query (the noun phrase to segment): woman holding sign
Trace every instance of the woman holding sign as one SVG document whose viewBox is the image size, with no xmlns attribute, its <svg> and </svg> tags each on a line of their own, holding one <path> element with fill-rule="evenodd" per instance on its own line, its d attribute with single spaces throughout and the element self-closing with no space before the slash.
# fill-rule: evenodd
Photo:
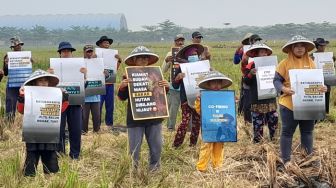
<svg viewBox="0 0 336 188">
<path fill-rule="evenodd" d="M 290 82 L 289 74 L 289 70 L 294 69 L 315 69 L 315 65 L 311 58 L 309 57 L 308 52 L 314 49 L 315 46 L 314 43 L 308 40 L 304 36 L 296 35 L 282 47 L 282 51 L 289 55 L 285 59 L 281 61 L 276 70 L 275 77 L 273 82 L 276 89 L 281 95 L 279 98 L 280 110 L 282 122 L 282 127 L 280 141 L 280 147 L 281 157 L 286 167 L 289 163 L 291 158 L 291 153 L 292 141 L 294 133 L 296 129 L 297 125 L 299 125 L 301 136 L 301 145 L 304 150 L 310 155 L 313 151 L 313 140 L 314 120 L 300 120 L 294 119 L 292 96 L 295 92 L 292 88 Z M 318 88 L 320 92 L 327 92 L 326 86 Z"/>
<path fill-rule="evenodd" d="M 245 73 L 243 77 L 243 82 L 250 87 L 250 98 L 249 98 L 251 106 L 251 114 L 253 127 L 253 131 L 254 135 L 253 140 L 256 143 L 260 142 L 263 138 L 263 128 L 264 124 L 268 124 L 270 139 L 272 140 L 274 136 L 276 130 L 278 126 L 278 114 L 276 110 L 277 109 L 276 98 L 274 97 L 269 98 L 265 99 L 258 99 L 258 87 L 256 74 L 257 72 L 254 60 L 246 66 Z M 246 55 L 250 58 L 269 56 L 272 54 L 272 49 L 265 44 L 261 43 L 256 43 L 249 48 L 246 52 Z M 260 84 L 264 84 L 263 82 L 259 82 Z M 273 74 L 274 72 L 274 65 L 273 67 Z"/>
<path fill-rule="evenodd" d="M 182 119 L 181 123 L 178 128 L 174 140 L 173 147 L 177 148 L 183 143 L 189 122 L 192 117 L 192 124 L 193 124 L 190 137 L 190 146 L 195 146 L 197 142 L 200 129 L 200 115 L 196 112 L 194 108 L 188 105 L 188 101 L 185 86 L 183 80 L 185 75 L 182 71 L 180 66 L 175 73 L 174 78 L 172 78 L 172 85 L 175 89 L 180 88 L 180 97 L 182 113 Z M 176 57 L 179 62 L 190 63 L 200 61 L 200 57 L 204 50 L 203 46 L 198 44 L 192 44 L 180 49 Z"/>
</svg>

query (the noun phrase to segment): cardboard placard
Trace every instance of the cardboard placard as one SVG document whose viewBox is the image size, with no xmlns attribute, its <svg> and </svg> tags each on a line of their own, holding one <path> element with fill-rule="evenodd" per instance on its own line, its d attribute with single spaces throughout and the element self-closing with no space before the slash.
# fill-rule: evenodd
<svg viewBox="0 0 336 188">
<path fill-rule="evenodd" d="M 235 95 L 234 91 L 224 90 L 219 91 L 201 90 L 201 118 L 202 134 L 202 138 L 203 142 L 237 142 L 237 124 L 235 104 Z"/>
<path fill-rule="evenodd" d="M 255 67 L 257 71 L 256 74 L 257 86 L 258 96 L 258 100 L 274 98 L 277 96 L 277 93 L 273 83 L 273 81 L 277 64 L 277 57 L 275 56 L 266 56 L 264 57 L 255 57 L 254 59 Z"/>
<path fill-rule="evenodd" d="M 24 112 L 23 121 L 23 141 L 30 143 L 59 143 L 60 130 L 61 118 L 62 96 L 62 92 L 60 88 L 49 87 L 29 86 L 24 86 L 25 96 Z"/>
<path fill-rule="evenodd" d="M 17 51 L 15 52 L 7 52 L 8 60 L 8 87 L 21 87 L 22 85 L 28 78 L 32 72 L 31 51 Z"/>
<path fill-rule="evenodd" d="M 333 86 L 335 86 L 336 84 L 335 65 L 333 61 L 333 52 L 325 52 L 321 53 L 313 53 L 315 63 L 317 68 L 322 69 L 323 71 L 324 80 L 325 84 Z"/>
<path fill-rule="evenodd" d="M 318 91 L 320 87 L 324 86 L 324 82 L 322 69 L 290 69 L 289 72 L 291 87 L 295 93 L 292 97 L 294 118 L 296 120 L 315 120 L 324 119 L 325 115 L 325 94 Z"/>
<path fill-rule="evenodd" d="M 210 72 L 210 65 L 209 60 L 203 60 L 205 61 L 201 61 L 189 63 L 183 63 L 179 64 L 181 68 L 182 73 L 185 73 L 185 77 L 183 79 L 185 90 L 187 96 L 188 104 L 189 106 L 193 107 L 196 97 L 200 90 L 198 86 L 199 82 L 204 78 L 204 76 Z"/>
<path fill-rule="evenodd" d="M 102 58 L 93 58 L 91 59 L 84 59 L 85 66 L 87 69 L 87 77 L 86 82 L 87 80 L 87 86 L 85 89 L 85 96 L 100 95 L 105 95 L 106 91 L 105 84 L 104 65 L 103 60 Z"/>
<path fill-rule="evenodd" d="M 98 58 L 103 58 L 104 65 L 104 69 L 108 72 L 109 75 L 106 78 L 106 83 L 114 83 L 116 82 L 117 70 L 117 60 L 115 57 L 116 54 L 118 54 L 118 50 L 101 48 L 95 48 L 95 52 Z"/>
<path fill-rule="evenodd" d="M 60 81 L 57 87 L 64 88 L 69 94 L 69 104 L 72 105 L 80 105 L 84 104 L 85 99 L 84 80 L 84 74 L 80 72 L 80 68 L 85 67 L 84 62 L 84 58 L 50 58 L 50 67 L 54 69 L 54 74 L 55 74 L 59 77 Z"/>
<path fill-rule="evenodd" d="M 129 67 L 126 67 L 126 72 L 127 78 L 132 79 L 128 86 L 130 102 L 132 111 L 133 119 L 138 120 L 151 119 L 168 117 L 169 116 L 167 99 L 166 95 L 166 91 L 164 87 L 159 87 L 159 81 L 163 80 L 163 76 L 160 67 L 156 66 L 148 66 L 142 67 L 133 66 Z"/>
</svg>

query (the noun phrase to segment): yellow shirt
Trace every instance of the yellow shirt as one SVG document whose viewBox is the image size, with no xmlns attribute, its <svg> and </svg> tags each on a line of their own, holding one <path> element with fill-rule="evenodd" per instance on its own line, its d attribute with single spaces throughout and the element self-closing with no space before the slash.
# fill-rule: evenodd
<svg viewBox="0 0 336 188">
<path fill-rule="evenodd" d="M 289 74 L 289 70 L 294 69 L 315 69 L 315 63 L 309 57 L 307 51 L 305 54 L 302 58 L 298 58 L 293 55 L 291 51 L 290 52 L 289 50 L 288 57 L 280 62 L 276 69 L 276 72 L 280 74 L 284 79 L 283 86 L 291 88 Z M 279 104 L 283 105 L 284 106 L 291 110 L 293 110 L 292 96 L 283 94 L 279 97 Z"/>
<path fill-rule="evenodd" d="M 195 104 L 195 109 L 198 114 L 200 114 L 201 106 L 200 101 L 200 97 L 196 97 Z"/>
</svg>

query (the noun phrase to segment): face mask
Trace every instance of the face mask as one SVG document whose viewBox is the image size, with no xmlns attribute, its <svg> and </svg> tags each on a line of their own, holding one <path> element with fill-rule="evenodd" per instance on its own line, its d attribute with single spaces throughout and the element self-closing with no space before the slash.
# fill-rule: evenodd
<svg viewBox="0 0 336 188">
<path fill-rule="evenodd" d="M 194 62 L 199 61 L 199 59 L 198 55 L 191 55 L 193 56 L 188 56 L 188 62 Z"/>
</svg>

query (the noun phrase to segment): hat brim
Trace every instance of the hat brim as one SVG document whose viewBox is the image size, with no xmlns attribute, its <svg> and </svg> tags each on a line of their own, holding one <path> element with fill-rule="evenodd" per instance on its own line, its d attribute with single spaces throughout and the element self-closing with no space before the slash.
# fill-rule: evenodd
<svg viewBox="0 0 336 188">
<path fill-rule="evenodd" d="M 219 80 L 223 81 L 221 83 L 221 88 L 219 89 L 223 89 L 228 87 L 232 85 L 232 80 L 230 78 L 222 76 L 217 76 L 219 77 L 213 77 L 206 79 L 202 80 L 199 84 L 199 86 L 201 89 L 205 89 L 208 90 L 212 88 L 209 88 L 209 86 L 208 82 L 212 81 L 213 80 Z"/>
<path fill-rule="evenodd" d="M 174 41 L 181 40 L 181 39 L 184 40 L 186 39 L 183 37 L 178 37 L 180 38 L 175 38 Z"/>
<path fill-rule="evenodd" d="M 96 42 L 97 47 L 98 46 L 104 41 L 108 41 L 110 45 L 113 43 L 113 39 L 106 38 L 108 39 L 101 39 Z"/>
<path fill-rule="evenodd" d="M 23 46 L 24 44 L 25 43 L 21 42 L 18 44 L 14 46 L 12 45 L 9 47 L 12 48 L 18 45 L 19 45 Z"/>
<path fill-rule="evenodd" d="M 58 85 L 59 81 L 59 77 L 58 79 L 57 75 L 51 74 L 46 74 L 42 75 L 39 75 L 35 77 L 31 78 L 25 81 L 23 85 L 26 86 L 31 86 L 31 85 L 35 80 L 40 78 L 47 77 L 49 81 L 48 84 L 48 86 L 54 87 Z"/>
<path fill-rule="evenodd" d="M 85 49 L 84 52 L 93 51 L 95 50 L 92 48 L 87 48 L 89 49 Z"/>
<path fill-rule="evenodd" d="M 193 38 L 205 38 L 201 35 L 196 35 L 198 36 L 194 36 Z"/>
<path fill-rule="evenodd" d="M 253 46 L 247 50 L 246 53 L 247 56 L 253 58 L 257 56 L 257 50 L 261 49 L 265 49 L 267 52 L 267 56 L 270 56 L 272 53 L 272 49 L 270 47 L 266 46 Z"/>
<path fill-rule="evenodd" d="M 291 46 L 294 44 L 299 43 L 304 43 L 305 45 L 306 51 L 308 52 L 312 51 L 315 47 L 315 44 L 312 42 L 308 40 L 299 40 L 295 41 L 292 41 L 287 43 L 282 47 L 282 51 L 285 53 L 287 53 L 291 50 Z"/>
<path fill-rule="evenodd" d="M 60 53 L 62 50 L 68 49 L 72 51 L 70 52 L 76 51 L 76 49 L 75 48 L 63 47 L 65 48 L 61 48 L 56 51 Z"/>
<path fill-rule="evenodd" d="M 200 44 L 198 44 L 194 43 L 196 44 L 192 44 L 185 46 L 179 50 L 177 54 L 176 53 L 176 58 L 179 58 L 187 60 L 189 58 L 185 56 L 185 53 L 188 49 L 193 48 L 197 48 L 197 52 L 199 56 L 200 55 L 204 52 L 204 47 Z"/>
<path fill-rule="evenodd" d="M 142 55 L 147 55 L 149 56 L 148 65 L 150 65 L 154 64 L 159 60 L 159 56 L 153 53 L 147 52 L 144 52 L 140 53 L 132 54 L 127 57 L 126 57 L 125 61 L 124 61 L 126 65 L 131 66 L 138 66 L 135 63 L 134 58 L 132 57 L 134 57 Z"/>
<path fill-rule="evenodd" d="M 316 44 L 321 46 L 325 46 L 329 44 L 329 41 L 325 41 L 324 43 L 318 43 L 317 41 L 313 41 L 315 45 L 316 45 Z"/>
</svg>

